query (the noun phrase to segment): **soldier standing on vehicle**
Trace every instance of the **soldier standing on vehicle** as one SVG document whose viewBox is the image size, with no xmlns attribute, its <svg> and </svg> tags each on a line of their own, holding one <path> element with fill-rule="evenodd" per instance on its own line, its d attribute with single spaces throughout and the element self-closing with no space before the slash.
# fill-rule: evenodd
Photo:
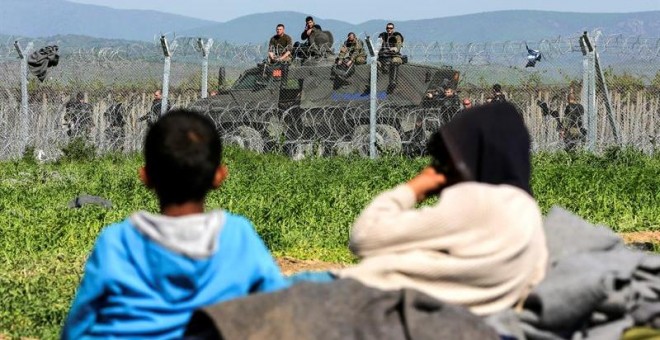
<svg viewBox="0 0 660 340">
<path fill-rule="evenodd" d="M 93 126 L 93 109 L 91 105 L 85 101 L 84 93 L 80 92 L 76 94 L 75 99 L 70 100 L 65 107 L 66 111 L 64 117 L 64 125 L 66 129 L 67 136 L 74 138 L 77 137 L 82 137 L 86 139 L 90 138 L 90 133 Z"/>
<path fill-rule="evenodd" d="M 270 64 L 271 63 L 290 62 L 291 58 L 292 40 L 290 36 L 285 33 L 285 26 L 282 24 L 278 24 L 276 27 L 276 34 L 270 39 L 269 44 L 268 60 Z"/>
<path fill-rule="evenodd" d="M 582 119 L 584 112 L 584 107 L 579 103 L 577 103 L 576 97 L 573 93 L 569 93 L 567 97 L 568 103 L 564 111 L 564 118 L 562 124 L 563 128 L 560 132 L 561 136 L 564 141 L 566 151 L 571 151 L 585 142 L 586 132 L 584 128 Z"/>
<path fill-rule="evenodd" d="M 357 65 L 366 64 L 366 53 L 363 46 L 362 42 L 356 37 L 355 33 L 351 32 L 347 35 L 347 39 L 344 43 L 340 50 L 340 52 L 336 62 L 338 66 L 344 64 L 342 65 L 349 67 L 354 64 Z"/>
</svg>

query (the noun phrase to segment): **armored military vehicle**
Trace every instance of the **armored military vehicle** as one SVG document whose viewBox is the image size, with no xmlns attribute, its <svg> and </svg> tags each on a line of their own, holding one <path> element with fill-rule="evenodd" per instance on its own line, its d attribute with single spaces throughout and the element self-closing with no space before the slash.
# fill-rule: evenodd
<svg viewBox="0 0 660 340">
<path fill-rule="evenodd" d="M 370 65 L 355 65 L 349 70 L 338 68 L 332 55 L 325 55 L 320 57 L 294 61 L 287 65 L 259 64 L 255 67 L 247 70 L 230 86 L 221 90 L 216 96 L 198 100 L 192 104 L 192 108 L 207 113 L 213 118 L 226 141 L 260 152 L 267 150 L 283 150 L 296 157 L 307 153 L 324 154 L 368 153 L 369 137 Z M 378 113 L 376 129 L 377 147 L 379 151 L 414 154 L 419 152 L 428 134 L 444 122 L 438 107 L 438 96 L 432 96 L 448 85 L 455 89 L 459 79 L 459 73 L 450 67 L 437 67 L 406 62 L 404 57 L 404 63 L 398 66 L 396 86 L 392 86 L 393 77 L 379 69 L 377 85 Z"/>
</svg>

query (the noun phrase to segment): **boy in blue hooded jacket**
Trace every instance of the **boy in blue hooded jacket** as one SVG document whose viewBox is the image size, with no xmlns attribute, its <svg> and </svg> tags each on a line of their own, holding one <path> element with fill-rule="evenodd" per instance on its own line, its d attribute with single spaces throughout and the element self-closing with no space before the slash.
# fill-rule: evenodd
<svg viewBox="0 0 660 340">
<path fill-rule="evenodd" d="M 160 215 L 141 211 L 120 222 L 108 226 L 101 232 L 87 261 L 84 274 L 61 335 L 65 339 L 126 337 L 131 338 L 180 338 L 193 311 L 200 307 L 258 292 L 266 292 L 284 288 L 286 284 L 278 267 L 265 245 L 246 218 L 221 210 L 204 211 L 205 197 L 208 191 L 219 187 L 228 175 L 227 167 L 221 163 L 222 144 L 213 122 L 207 117 L 187 110 L 174 110 L 162 117 L 149 130 L 145 140 L 144 151 L 145 165 L 138 171 L 142 182 L 157 195 L 160 205 Z"/>
</svg>

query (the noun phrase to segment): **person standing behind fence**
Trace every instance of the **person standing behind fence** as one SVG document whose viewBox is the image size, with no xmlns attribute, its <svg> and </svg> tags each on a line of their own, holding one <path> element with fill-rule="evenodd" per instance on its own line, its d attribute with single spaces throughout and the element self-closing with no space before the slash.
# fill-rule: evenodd
<svg viewBox="0 0 660 340">
<path fill-rule="evenodd" d="M 559 132 L 564 141 L 566 151 L 572 151 L 577 147 L 584 144 L 586 137 L 586 131 L 583 127 L 583 121 L 584 107 L 579 103 L 577 103 L 576 97 L 573 93 L 569 93 L 567 97 L 568 103 L 564 111 L 564 118 L 562 123 L 563 129 Z"/>
<path fill-rule="evenodd" d="M 115 150 L 122 151 L 124 143 L 125 135 L 124 126 L 125 128 L 125 110 L 124 103 L 121 102 L 120 98 L 116 98 L 114 102 L 108 108 L 104 113 L 104 118 L 106 122 L 106 127 L 105 132 L 106 142 L 110 147 L 110 149 Z"/>
<path fill-rule="evenodd" d="M 463 110 L 465 110 L 469 109 L 473 107 L 472 101 L 468 98 L 464 98 L 462 102 L 463 108 Z"/>
<path fill-rule="evenodd" d="M 492 88 L 492 101 L 495 102 L 506 102 L 506 97 L 504 93 L 502 93 L 502 89 L 500 84 L 494 84 Z"/>
<path fill-rule="evenodd" d="M 448 86 L 444 88 L 443 96 L 440 99 L 440 115 L 441 113 L 440 121 L 445 123 L 450 121 L 461 109 L 461 102 L 454 89 Z"/>
<path fill-rule="evenodd" d="M 268 59 L 269 63 L 276 63 L 285 62 L 287 63 L 291 61 L 291 52 L 293 44 L 291 37 L 285 33 L 285 26 L 282 24 L 278 24 L 276 27 L 276 34 L 269 39 L 268 55 Z"/>
<path fill-rule="evenodd" d="M 64 125 L 66 129 L 67 136 L 74 138 L 80 137 L 85 139 L 89 139 L 93 125 L 93 107 L 85 101 L 84 93 L 78 92 L 75 97 L 68 102 L 65 106 Z"/>
<path fill-rule="evenodd" d="M 161 116 L 162 104 L 162 91 L 159 89 L 153 93 L 153 99 L 150 110 L 146 115 L 142 116 L 139 120 L 142 121 L 146 120 L 148 125 L 150 126 L 154 124 L 157 119 Z M 168 105 L 166 111 L 170 110 L 171 106 L 168 101 Z"/>
<path fill-rule="evenodd" d="M 209 191 L 218 188 L 228 175 L 227 167 L 222 163 L 222 142 L 213 122 L 209 117 L 190 110 L 175 110 L 162 117 L 149 128 L 144 144 L 144 165 L 139 171 L 139 177 L 146 187 L 155 192 L 160 206 L 158 215 L 141 210 L 122 221 L 105 227 L 98 237 L 85 266 L 85 271 L 62 331 L 61 339 L 105 338 L 147 339 L 180 339 L 194 309 L 259 292 L 267 292 L 283 288 L 287 285 L 274 259 L 250 222 L 244 217 L 219 209 L 206 211 L 205 199 Z"/>
</svg>

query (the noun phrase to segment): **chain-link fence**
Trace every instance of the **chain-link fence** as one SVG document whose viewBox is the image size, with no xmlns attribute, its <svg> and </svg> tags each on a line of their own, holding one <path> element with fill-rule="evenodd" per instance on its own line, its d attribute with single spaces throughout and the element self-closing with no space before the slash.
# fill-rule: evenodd
<svg viewBox="0 0 660 340">
<path fill-rule="evenodd" d="M 227 142 L 262 152 L 271 151 L 284 152 L 296 158 L 306 155 L 392 153 L 419 154 L 429 133 L 461 111 L 467 98 L 473 106 L 481 105 L 494 98 L 493 84 L 500 84 L 505 98 L 519 108 L 531 133 L 535 150 L 558 150 L 566 148 L 588 148 L 597 152 L 613 145 L 630 146 L 654 153 L 660 132 L 660 39 L 601 35 L 595 31 L 585 45 L 582 35 L 524 42 L 518 41 L 465 44 L 442 42 L 404 44 L 399 61 L 392 67 L 387 59 L 366 58 L 366 65 L 338 66 L 335 61 L 344 39 L 337 39 L 331 48 L 300 56 L 284 67 L 264 63 L 268 50 L 266 45 L 237 45 L 194 38 L 175 38 L 165 42 L 124 44 L 106 48 L 69 46 L 62 42 L 28 41 L 8 41 L 0 46 L 0 159 L 19 157 L 27 146 L 34 147 L 40 158 L 57 158 L 63 146 L 79 135 L 95 145 L 100 152 L 112 150 L 129 151 L 139 150 L 151 115 L 158 115 L 162 107 L 191 107 L 210 113 Z M 27 72 L 26 63 L 31 52 L 55 43 L 59 48 L 59 64 L 49 68 L 43 83 Z M 566 98 L 573 95 L 584 108 L 576 114 Z M 162 89 L 163 99 L 155 98 L 154 93 Z M 540 61 L 528 49 L 541 52 Z M 536 63 L 533 67 L 525 67 L 530 60 Z M 380 42 L 374 41 L 376 52 Z"/>
</svg>

